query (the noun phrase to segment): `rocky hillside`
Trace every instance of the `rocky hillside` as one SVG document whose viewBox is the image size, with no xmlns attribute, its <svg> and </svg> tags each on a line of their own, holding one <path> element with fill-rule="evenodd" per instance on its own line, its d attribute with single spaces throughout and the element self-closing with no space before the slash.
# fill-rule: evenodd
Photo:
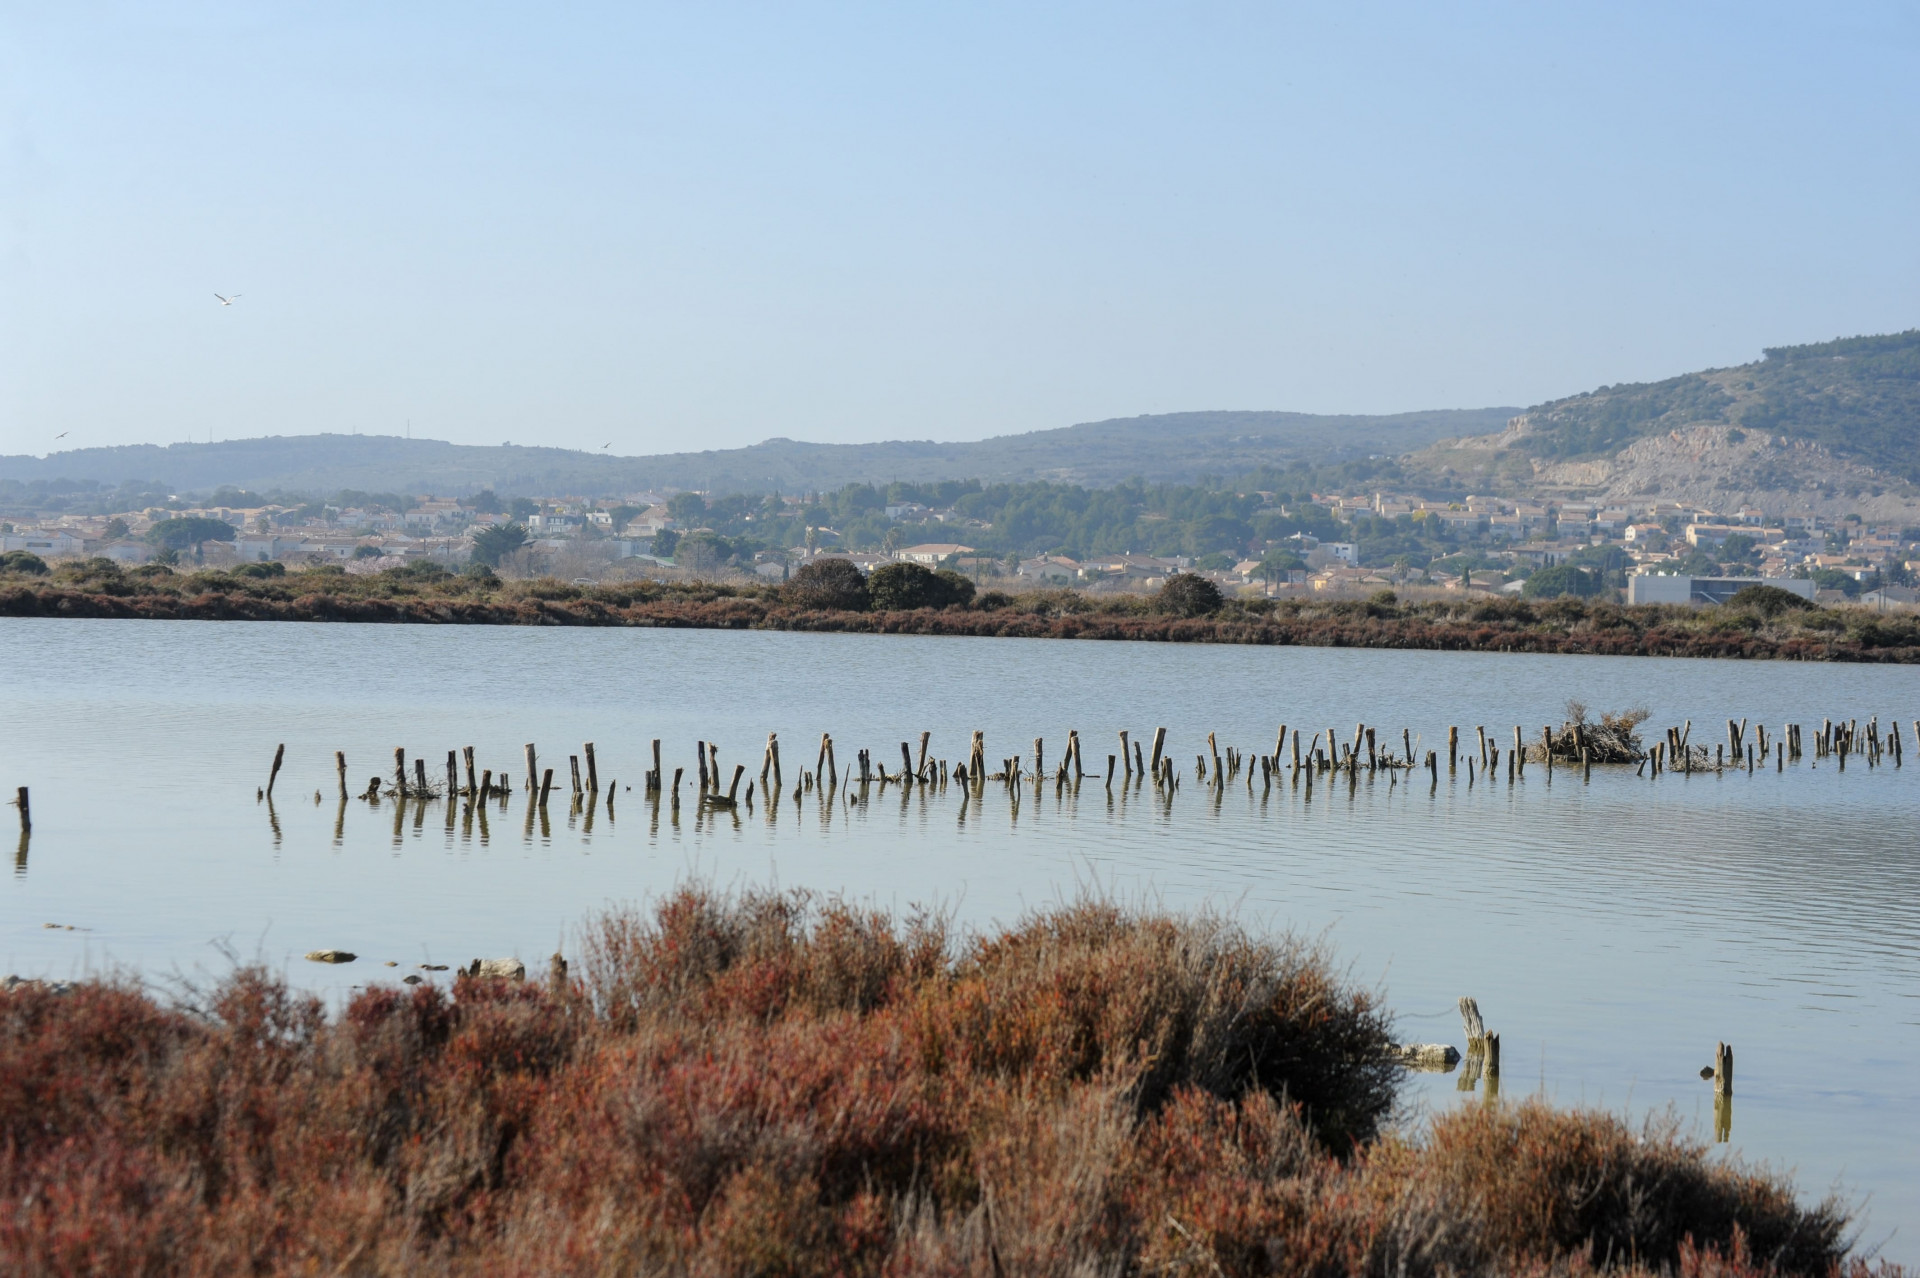
<svg viewBox="0 0 1920 1278">
<path fill-rule="evenodd" d="M 1593 495 L 1615 499 L 1653 496 L 1720 507 L 1744 505 L 1894 519 L 1920 507 L 1920 329 L 1906 333 L 1769 349 L 1758 363 L 1685 375 L 1654 383 L 1613 386 L 1538 406 L 1512 419 L 1501 433 L 1445 441 L 1410 458 L 1416 469 L 1492 491 Z"/>
</svg>

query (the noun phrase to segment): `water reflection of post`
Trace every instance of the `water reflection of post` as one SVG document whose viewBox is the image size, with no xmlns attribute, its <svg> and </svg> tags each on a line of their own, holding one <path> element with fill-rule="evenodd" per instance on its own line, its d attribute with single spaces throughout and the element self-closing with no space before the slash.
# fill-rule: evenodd
<svg viewBox="0 0 1920 1278">
<path fill-rule="evenodd" d="M 426 802 L 424 798 L 417 798 L 414 803 L 414 814 L 413 830 L 416 838 L 424 831 L 424 821 L 426 814 Z"/>
<path fill-rule="evenodd" d="M 523 841 L 529 844 L 533 842 L 533 833 L 537 804 L 535 794 L 530 790 L 527 796 L 527 804 L 525 817 L 523 825 Z"/>
<path fill-rule="evenodd" d="M 337 849 L 343 845 L 344 833 L 344 821 L 348 800 L 347 796 L 343 791 L 337 802 L 336 817 L 334 826 L 332 846 Z"/>
<path fill-rule="evenodd" d="M 584 836 L 590 836 L 592 832 L 594 819 L 598 803 L 599 794 L 597 789 L 589 789 L 586 796 L 582 832 Z"/>
<path fill-rule="evenodd" d="M 31 831 L 30 824 L 23 824 L 18 839 L 14 864 L 14 871 L 17 878 L 24 878 L 27 872 Z"/>
<path fill-rule="evenodd" d="M 490 833 L 487 817 L 486 805 L 483 800 L 474 805 L 477 817 L 479 832 L 479 843 L 484 847 L 489 843 Z"/>
<path fill-rule="evenodd" d="M 404 819 L 407 807 L 407 800 L 403 791 L 395 794 L 393 809 L 392 844 L 395 848 L 402 846 Z"/>
<path fill-rule="evenodd" d="M 551 827 L 546 804 L 540 804 L 537 808 L 540 830 L 540 837 L 543 844 L 550 843 L 551 839 Z"/>
<path fill-rule="evenodd" d="M 1456 1091 L 1464 1093 L 1471 1093 L 1477 1090 L 1484 1070 L 1485 1060 L 1483 1046 L 1470 1041 L 1460 1074 L 1456 1081 Z"/>
</svg>

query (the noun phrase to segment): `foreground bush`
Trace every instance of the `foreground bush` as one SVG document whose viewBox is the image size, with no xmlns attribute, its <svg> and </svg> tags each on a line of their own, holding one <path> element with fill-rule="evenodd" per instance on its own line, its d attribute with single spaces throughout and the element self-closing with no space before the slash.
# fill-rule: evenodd
<svg viewBox="0 0 1920 1278">
<path fill-rule="evenodd" d="M 1002 933 L 956 943 L 938 918 L 891 918 L 794 894 L 723 898 L 688 889 L 645 916 L 618 913 L 597 923 L 572 980 L 555 988 L 463 979 L 452 990 L 371 988 L 334 1017 L 258 969 L 240 970 L 200 1004 L 166 1007 L 130 986 L 94 982 L 60 995 L 31 985 L 0 995 L 0 1264 L 6 1273 L 1326 1274 L 1571 1272 L 1830 1273 L 1842 1258 L 1840 1211 L 1799 1205 L 1782 1181 L 1718 1164 L 1672 1131 L 1528 1103 L 1460 1108 L 1416 1142 L 1384 1131 L 1395 1083 L 1385 1018 L 1367 995 L 1341 986 L 1315 951 L 1254 941 L 1220 919 L 1135 915 L 1096 903 L 1056 909 Z"/>
</svg>

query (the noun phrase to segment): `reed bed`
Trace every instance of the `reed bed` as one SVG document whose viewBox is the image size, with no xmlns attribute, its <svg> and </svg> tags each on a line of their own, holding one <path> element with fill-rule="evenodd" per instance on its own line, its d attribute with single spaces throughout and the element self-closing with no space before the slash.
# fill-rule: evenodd
<svg viewBox="0 0 1920 1278">
<path fill-rule="evenodd" d="M 1920 615 L 1878 612 L 1858 607 L 1770 609 L 1763 604 L 1696 608 L 1673 605 L 1629 606 L 1567 598 L 1546 601 L 1483 597 L 1422 601 L 1402 600 L 1389 591 L 1370 599 L 1297 600 L 1227 599 L 1199 615 L 1151 595 L 1094 595 L 1057 589 L 1012 595 L 990 590 L 963 604 L 910 610 L 819 608 L 779 586 L 643 581 L 581 587 L 549 579 L 513 581 L 402 569 L 360 578 L 325 570 L 258 576 L 211 570 L 186 574 L 132 570 L 97 560 L 63 567 L 48 577 L 0 576 L 0 616 L 576 626 L 628 626 L 1323 646 L 1902 663 L 1920 662 Z"/>
<path fill-rule="evenodd" d="M 1397 1128 L 1390 1020 L 1372 994 L 1343 984 L 1325 953 L 1294 941 L 1256 938 L 1220 915 L 1151 913 L 1090 899 L 1039 912 L 1001 931 L 963 937 L 938 915 L 895 916 L 801 893 L 718 893 L 695 884 L 642 911 L 618 910 L 591 922 L 578 960 L 543 984 L 462 977 L 450 987 L 368 987 L 334 1014 L 260 967 L 242 967 L 214 988 L 163 999 L 125 979 L 0 992 L 0 1267 L 10 1274 L 328 1273 L 553 1274 L 1654 1274 L 1726 1275 L 1866 1273 L 1846 1252 L 1847 1213 L 1835 1202 L 1805 1205 L 1779 1176 L 1716 1161 L 1669 1121 L 1638 1128 L 1602 1112 L 1558 1110 L 1536 1100 L 1466 1103 L 1413 1132 Z"/>
</svg>

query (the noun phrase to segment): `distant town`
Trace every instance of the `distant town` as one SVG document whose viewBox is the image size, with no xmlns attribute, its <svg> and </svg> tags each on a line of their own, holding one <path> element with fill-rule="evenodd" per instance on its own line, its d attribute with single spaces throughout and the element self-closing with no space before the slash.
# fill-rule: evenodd
<svg viewBox="0 0 1920 1278">
<path fill-rule="evenodd" d="M 139 508 L 112 512 L 111 493 L 58 501 L 0 523 L 0 552 L 56 561 L 102 558 L 128 569 L 156 562 L 180 569 L 274 562 L 294 571 L 324 566 L 367 575 L 416 565 L 592 581 L 644 578 L 780 581 L 817 558 L 846 558 L 865 571 L 899 560 L 953 570 L 1003 589 L 1050 587 L 1096 592 L 1153 590 L 1175 572 L 1198 572 L 1230 593 L 1260 597 L 1366 595 L 1383 590 L 1605 596 L 1632 602 L 1712 602 L 1758 578 L 1819 601 L 1904 609 L 1915 607 L 1920 529 L 1786 510 L 1715 510 L 1671 502 L 1505 501 L 1475 495 L 1444 502 L 1401 493 L 1226 491 L 1209 487 L 1099 490 L 1044 484 L 993 487 L 947 484 L 848 487 L 830 494 L 752 496 L 644 491 L 611 498 L 342 494 L 330 501 L 270 500 L 232 489 L 198 499 L 148 492 Z M 1142 541 L 1113 551 L 1079 544 L 1129 536 Z"/>
</svg>

